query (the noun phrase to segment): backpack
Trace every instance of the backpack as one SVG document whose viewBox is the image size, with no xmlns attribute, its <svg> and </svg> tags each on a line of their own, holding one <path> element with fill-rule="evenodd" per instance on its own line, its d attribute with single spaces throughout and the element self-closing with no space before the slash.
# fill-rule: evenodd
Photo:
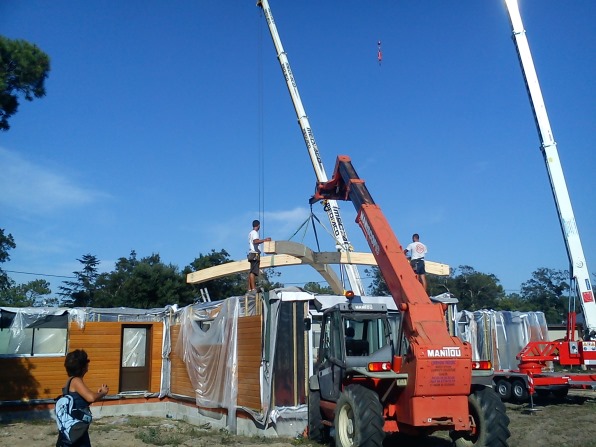
<svg viewBox="0 0 596 447">
<path fill-rule="evenodd" d="M 71 378 L 63 390 L 64 394 L 58 397 L 55 404 L 56 422 L 60 435 L 68 441 L 73 443 L 80 439 L 87 431 L 92 420 L 92 415 L 89 407 L 79 409 L 75 408 L 73 395 L 67 394 L 70 384 Z"/>
</svg>

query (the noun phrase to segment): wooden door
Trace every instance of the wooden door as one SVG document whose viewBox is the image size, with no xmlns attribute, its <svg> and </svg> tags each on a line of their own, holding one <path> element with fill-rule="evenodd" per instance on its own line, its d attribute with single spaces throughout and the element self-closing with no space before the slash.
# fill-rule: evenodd
<svg viewBox="0 0 596 447">
<path fill-rule="evenodd" d="M 133 391 L 148 391 L 150 388 L 150 370 L 151 360 L 150 356 L 151 336 L 151 326 L 131 325 L 123 325 L 122 330 L 122 340 L 120 378 L 120 392 Z"/>
</svg>

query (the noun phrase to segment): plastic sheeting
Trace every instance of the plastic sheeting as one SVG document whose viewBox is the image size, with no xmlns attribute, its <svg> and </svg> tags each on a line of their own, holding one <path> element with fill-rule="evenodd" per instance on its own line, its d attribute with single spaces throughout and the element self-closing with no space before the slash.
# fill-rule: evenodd
<svg viewBox="0 0 596 447">
<path fill-rule="evenodd" d="M 92 308 L 80 309 L 83 313 L 84 318 L 83 321 L 96 322 L 152 322 L 161 321 L 165 314 L 176 311 L 178 305 L 173 305 L 162 308 L 144 309 L 126 308 L 122 307 L 116 308 Z"/>
<path fill-rule="evenodd" d="M 305 400 L 305 389 L 309 364 L 308 336 L 304 323 L 308 315 L 308 301 L 313 300 L 313 295 L 295 288 L 284 288 L 270 291 L 258 306 L 255 298 L 232 297 L 220 302 L 202 303 L 183 308 L 178 315 L 180 331 L 175 350 L 185 363 L 191 384 L 195 390 L 197 405 L 204 408 L 220 408 L 228 410 L 228 429 L 235 432 L 238 395 L 238 319 L 244 316 L 256 315 L 260 312 L 264 321 L 261 348 L 260 388 L 262 413 L 248 408 L 242 408 L 262 427 L 283 420 L 303 420 L 306 413 Z M 301 338 L 296 346 L 294 337 Z M 301 432 L 304 424 L 299 424 Z"/>
<path fill-rule="evenodd" d="M 0 355 L 8 356 L 55 355 L 65 355 L 67 346 L 67 331 L 70 314 L 67 309 L 53 308 L 21 308 L 1 307 L 0 312 L 1 316 L 0 331 Z"/>
<path fill-rule="evenodd" d="M 263 414 L 254 417 L 256 421 L 264 424 L 273 424 L 278 433 L 285 436 L 299 436 L 303 431 L 307 422 L 306 391 L 308 375 L 312 367 L 311 334 L 305 326 L 306 320 L 311 320 L 309 313 L 309 304 L 314 298 L 313 294 L 294 287 L 274 289 L 269 292 L 263 319 L 265 323 L 264 351 L 262 365 L 261 392 L 263 407 Z"/>
<path fill-rule="evenodd" d="M 175 350 L 183 360 L 186 366 L 190 381 L 196 392 L 196 402 L 198 406 L 209 408 L 225 408 L 228 412 L 228 424 L 231 430 L 235 430 L 236 409 L 238 390 L 237 357 L 237 332 L 240 297 L 232 297 L 221 302 L 216 306 L 205 306 L 197 305 L 184 307 L 181 312 L 180 319 L 180 333 Z"/>
<path fill-rule="evenodd" d="M 164 326 L 164 331 L 162 343 L 162 366 L 160 391 L 159 396 L 164 397 L 170 394 L 170 336 L 169 332 L 170 322 L 170 317 L 176 313 L 177 305 L 162 308 L 148 309 L 116 308 L 62 308 L 32 307 L 24 308 L 0 307 L 0 355 L 5 357 L 42 356 L 62 356 L 66 355 L 68 331 L 69 324 L 73 322 L 83 329 L 87 322 L 117 321 L 124 322 L 162 322 Z M 123 366 L 135 366 L 143 364 L 145 352 L 139 348 L 142 335 L 138 333 L 131 333 L 131 338 L 123 344 L 128 354 L 123 357 Z"/>
<path fill-rule="evenodd" d="M 147 329 L 143 327 L 141 328 L 127 327 L 123 328 L 122 351 L 122 356 L 121 367 L 144 367 L 146 363 L 146 349 Z"/>
<path fill-rule="evenodd" d="M 491 310 L 481 310 L 473 312 L 462 311 L 457 314 L 457 335 L 472 345 L 473 360 L 492 360 L 495 370 L 510 370 L 517 369 L 518 365 L 517 354 L 531 341 L 548 341 L 548 330 L 544 312 L 495 311 Z"/>
</svg>

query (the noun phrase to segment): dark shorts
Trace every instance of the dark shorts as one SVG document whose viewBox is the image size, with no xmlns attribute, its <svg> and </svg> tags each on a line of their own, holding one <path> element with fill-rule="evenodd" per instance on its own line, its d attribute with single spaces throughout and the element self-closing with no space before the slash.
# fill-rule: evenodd
<svg viewBox="0 0 596 447">
<path fill-rule="evenodd" d="M 68 441 L 63 437 L 59 433 L 57 442 L 55 447 L 91 447 L 90 437 L 88 431 L 77 440 L 77 441 L 73 443 Z"/>
<path fill-rule="evenodd" d="M 250 273 L 256 275 L 254 276 L 259 276 L 260 266 L 260 255 L 257 253 L 249 253 L 248 256 L 248 260 L 250 264 L 249 274 Z"/>
<path fill-rule="evenodd" d="M 411 265 L 415 273 L 418 275 L 426 274 L 425 267 L 425 263 L 424 259 L 415 259 L 410 261 L 410 265 Z"/>
</svg>

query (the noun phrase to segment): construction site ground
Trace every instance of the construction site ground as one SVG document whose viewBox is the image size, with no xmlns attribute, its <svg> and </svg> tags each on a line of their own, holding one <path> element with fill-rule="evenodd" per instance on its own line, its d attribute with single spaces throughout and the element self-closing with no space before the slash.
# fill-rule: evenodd
<svg viewBox="0 0 596 447">
<path fill-rule="evenodd" d="M 240 446 L 258 446 L 267 445 L 273 447 L 308 446 L 318 445 L 301 438 L 289 439 L 235 436 L 223 430 L 213 430 L 208 425 L 196 426 L 180 421 L 170 419 L 150 418 L 122 415 L 123 416 L 104 417 L 93 422 L 90 432 L 93 447 L 126 447 L 150 445 L 169 446 L 219 447 Z M 535 411 L 530 411 L 527 405 L 506 404 L 508 415 L 511 421 L 510 425 L 511 437 L 509 441 L 509 447 L 547 446 L 558 447 L 596 447 L 596 391 L 588 390 L 572 390 L 565 400 L 535 400 Z M 3 445 L 14 447 L 45 446 L 55 446 L 57 433 L 55 423 L 50 420 L 23 420 L 0 424 L 0 437 Z M 385 446 L 413 447 L 446 447 L 451 445 L 447 433 L 439 433 L 425 438 L 410 438 L 399 436 L 386 438 Z"/>
</svg>

